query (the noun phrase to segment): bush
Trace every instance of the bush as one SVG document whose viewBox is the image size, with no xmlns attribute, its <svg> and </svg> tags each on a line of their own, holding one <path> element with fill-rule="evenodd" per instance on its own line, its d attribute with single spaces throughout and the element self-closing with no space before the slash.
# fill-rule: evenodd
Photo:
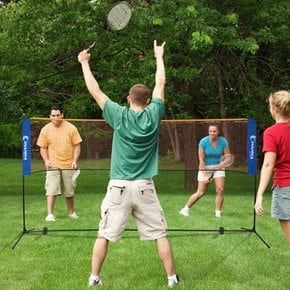
<svg viewBox="0 0 290 290">
<path fill-rule="evenodd" d="M 21 128 L 20 123 L 0 123 L 0 157 L 11 158 L 17 158 L 21 157 Z"/>
</svg>

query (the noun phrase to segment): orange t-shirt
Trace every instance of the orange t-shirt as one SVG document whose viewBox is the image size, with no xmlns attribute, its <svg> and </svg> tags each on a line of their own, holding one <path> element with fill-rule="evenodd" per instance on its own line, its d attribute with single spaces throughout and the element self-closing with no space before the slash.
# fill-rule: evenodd
<svg viewBox="0 0 290 290">
<path fill-rule="evenodd" d="M 73 160 L 74 152 L 74 146 L 82 142 L 82 139 L 76 127 L 72 124 L 66 121 L 62 121 L 61 125 L 59 127 L 55 126 L 52 122 L 47 124 L 42 128 L 39 136 L 37 141 L 37 145 L 42 148 L 48 148 L 48 157 L 52 168 L 58 168 L 62 169 L 71 168 L 71 164 Z"/>
</svg>

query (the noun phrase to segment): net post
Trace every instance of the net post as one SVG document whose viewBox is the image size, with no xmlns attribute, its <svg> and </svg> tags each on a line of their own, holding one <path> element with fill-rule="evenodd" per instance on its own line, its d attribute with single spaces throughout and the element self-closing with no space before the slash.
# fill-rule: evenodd
<svg viewBox="0 0 290 290">
<path fill-rule="evenodd" d="M 251 175 L 256 175 L 257 167 L 257 134 L 256 121 L 253 119 L 248 119 L 247 122 L 248 123 L 247 130 L 247 166 L 248 174 Z"/>
<path fill-rule="evenodd" d="M 26 210 L 25 205 L 25 176 L 32 174 L 31 173 L 31 127 L 30 118 L 24 117 L 22 119 L 22 230 L 13 246 L 12 245 L 12 249 L 16 249 L 15 248 L 20 241 L 24 234 L 28 233 L 29 232 L 26 228 L 26 221 L 25 214 Z"/>
<path fill-rule="evenodd" d="M 23 117 L 22 120 L 22 206 L 23 226 L 23 231 L 25 234 L 26 230 L 25 209 L 25 176 L 30 175 L 31 173 L 31 125 L 30 118 Z"/>
<path fill-rule="evenodd" d="M 25 177 L 25 175 L 30 175 L 31 173 L 31 132 L 30 119 L 25 117 L 23 117 L 22 120 L 22 173 Z"/>
<path fill-rule="evenodd" d="M 253 180 L 254 200 L 254 205 L 256 200 L 257 184 L 257 133 L 257 129 L 256 120 L 252 119 L 248 119 L 247 122 L 248 123 L 247 130 L 247 165 L 248 173 L 249 175 L 253 175 L 254 181 Z M 251 230 L 250 231 L 256 234 L 261 241 L 270 249 L 270 245 L 257 233 L 256 228 L 256 214 L 254 208 L 253 209 L 253 226 Z"/>
</svg>

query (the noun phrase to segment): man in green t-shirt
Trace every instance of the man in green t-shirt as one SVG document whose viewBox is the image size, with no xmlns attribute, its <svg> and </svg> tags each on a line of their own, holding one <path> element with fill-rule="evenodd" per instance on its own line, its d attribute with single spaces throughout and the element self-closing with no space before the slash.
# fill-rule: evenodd
<svg viewBox="0 0 290 290">
<path fill-rule="evenodd" d="M 150 103 L 150 91 L 144 84 L 135 84 L 129 91 L 127 98 L 129 108 L 113 102 L 100 88 L 91 71 L 89 63 L 90 55 L 87 50 L 81 51 L 77 58 L 81 64 L 85 81 L 89 91 L 103 111 L 103 117 L 114 130 L 111 160 L 110 180 L 107 188 L 107 192 L 101 206 L 101 217 L 98 234 L 93 250 L 91 274 L 89 278 L 89 286 L 98 286 L 102 284 L 100 277 L 101 268 L 106 257 L 109 241 L 117 242 L 120 238 L 127 225 L 129 218 L 133 215 L 141 240 L 156 240 L 158 252 L 168 278 L 168 287 L 172 287 L 180 282 L 175 270 L 170 243 L 167 237 L 167 227 L 163 212 L 155 188 L 152 178 L 158 173 L 158 146 L 160 122 L 164 113 L 165 68 L 163 58 L 165 42 L 159 46 L 154 40 L 154 51 L 156 62 L 155 86 L 152 93 L 152 99 Z"/>
</svg>

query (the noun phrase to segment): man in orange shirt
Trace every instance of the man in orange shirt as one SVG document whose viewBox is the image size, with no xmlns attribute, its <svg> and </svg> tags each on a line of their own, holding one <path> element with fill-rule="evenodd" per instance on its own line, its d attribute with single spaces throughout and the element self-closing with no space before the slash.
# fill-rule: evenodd
<svg viewBox="0 0 290 290">
<path fill-rule="evenodd" d="M 45 185 L 47 200 L 47 211 L 46 222 L 55 221 L 56 219 L 53 213 L 56 197 L 61 194 L 61 182 L 63 185 L 68 213 L 68 217 L 75 219 L 79 217 L 74 211 L 74 193 L 76 186 L 76 182 L 73 178 L 73 175 L 77 167 L 77 163 L 81 149 L 80 144 L 82 140 L 76 127 L 69 122 L 63 120 L 63 111 L 59 105 L 52 105 L 50 113 L 50 118 L 51 122 L 47 124 L 42 128 L 36 144 L 40 147 L 40 153 L 45 165 L 46 171 L 46 181 Z"/>
</svg>

